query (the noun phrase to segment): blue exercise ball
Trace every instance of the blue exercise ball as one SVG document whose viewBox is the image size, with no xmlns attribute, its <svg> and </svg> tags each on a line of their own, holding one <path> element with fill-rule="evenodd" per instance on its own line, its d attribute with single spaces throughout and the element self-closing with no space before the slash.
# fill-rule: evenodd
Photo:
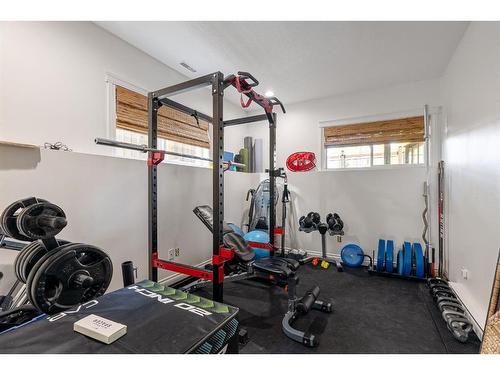
<svg viewBox="0 0 500 375">
<path fill-rule="evenodd" d="M 242 238 L 245 235 L 242 229 L 236 225 L 232 223 L 228 223 L 227 225 L 233 230 L 233 232 L 241 236 Z"/>
<path fill-rule="evenodd" d="M 341 253 L 341 257 L 343 265 L 348 266 L 346 267 L 356 268 L 361 266 L 364 260 L 364 253 L 362 249 L 358 245 L 354 244 L 347 244 L 342 248 Z"/>
<path fill-rule="evenodd" d="M 269 235 L 267 232 L 259 230 L 254 230 L 244 235 L 244 239 L 249 242 L 252 242 L 265 244 L 269 244 Z M 258 259 L 269 256 L 269 250 L 256 247 L 252 247 L 255 253 L 255 259 Z"/>
</svg>

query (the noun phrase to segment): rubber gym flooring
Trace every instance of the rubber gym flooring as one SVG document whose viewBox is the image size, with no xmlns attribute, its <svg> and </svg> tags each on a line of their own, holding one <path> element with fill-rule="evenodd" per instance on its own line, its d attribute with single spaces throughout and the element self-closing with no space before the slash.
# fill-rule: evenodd
<svg viewBox="0 0 500 375">
<path fill-rule="evenodd" d="M 334 312 L 327 314 L 314 310 L 299 318 L 292 326 L 302 330 L 308 330 L 320 336 L 320 345 L 315 348 L 308 348 L 287 338 L 281 331 L 281 320 L 287 309 L 287 297 L 285 291 L 281 288 L 254 280 L 248 280 L 231 283 L 224 283 L 224 299 L 226 303 L 240 308 L 239 316 L 240 326 L 248 331 L 250 341 L 240 349 L 241 353 L 370 353 L 391 354 L 398 353 L 419 354 L 442 353 L 478 353 L 480 342 L 473 332 L 465 344 L 456 341 L 448 330 L 425 284 L 412 281 L 370 275 L 363 269 L 348 269 L 340 273 L 332 267 L 326 270 L 307 265 L 301 267 L 298 272 L 299 278 L 298 292 L 299 296 L 314 285 L 319 285 L 321 289 L 319 300 L 332 299 Z M 207 289 L 197 293 L 209 296 L 211 291 Z"/>
</svg>

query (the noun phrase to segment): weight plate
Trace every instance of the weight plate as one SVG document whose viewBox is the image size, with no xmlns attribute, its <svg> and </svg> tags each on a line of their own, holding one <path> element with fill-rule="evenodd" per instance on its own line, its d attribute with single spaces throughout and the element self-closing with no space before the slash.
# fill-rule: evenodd
<svg viewBox="0 0 500 375">
<path fill-rule="evenodd" d="M 26 254 L 34 246 L 37 244 L 32 242 L 24 246 L 22 250 L 18 253 L 14 262 L 14 272 L 16 276 L 16 277 L 19 281 L 24 282 L 26 282 L 22 280 L 21 271 L 21 265 Z"/>
<path fill-rule="evenodd" d="M 68 243 L 60 246 L 50 251 L 41 257 L 39 261 L 35 263 L 30 272 L 27 278 L 26 283 L 26 290 L 27 296 L 31 303 L 40 311 L 42 311 L 39 306 L 37 306 L 36 302 L 32 295 L 31 291 L 33 284 L 33 279 L 40 266 L 41 266 L 46 259 L 54 255 L 72 243 Z"/>
<path fill-rule="evenodd" d="M 39 242 L 34 242 L 39 244 L 39 246 L 34 246 L 32 250 L 25 256 L 21 265 L 20 272 L 21 277 L 23 282 L 26 283 L 29 274 L 36 263 L 40 260 L 42 256 L 48 253 L 47 249 L 41 241 Z M 57 240 L 58 244 L 58 247 L 70 242 L 63 240 Z"/>
<path fill-rule="evenodd" d="M 392 273 L 393 271 L 393 258 L 394 248 L 394 244 L 393 240 L 388 240 L 386 244 L 386 271 Z"/>
<path fill-rule="evenodd" d="M 424 263 L 424 259 L 422 247 L 420 243 L 414 243 L 413 246 L 415 257 L 415 275 L 418 277 L 422 278 L 425 276 Z"/>
<path fill-rule="evenodd" d="M 45 246 L 40 241 L 32 242 L 30 247 L 23 257 L 19 265 L 19 274 L 21 282 L 26 283 L 27 278 L 31 269 L 41 257 L 47 253 Z"/>
<path fill-rule="evenodd" d="M 20 233 L 17 227 L 17 218 L 21 211 L 23 209 L 33 204 L 40 202 L 46 202 L 45 200 L 33 197 L 30 197 L 25 199 L 19 200 L 11 204 L 4 210 L 0 216 L 0 226 L 4 234 L 10 237 L 23 241 L 31 241 L 30 238 Z"/>
<path fill-rule="evenodd" d="M 359 267 L 362 265 L 364 258 L 364 253 L 362 249 L 358 245 L 354 244 L 347 244 L 342 248 L 341 253 L 341 257 L 342 261 L 345 266 L 354 268 Z"/>
<path fill-rule="evenodd" d="M 39 239 L 46 239 L 54 237 L 67 225 L 66 218 L 64 211 L 57 205 L 47 202 L 42 202 L 33 204 L 23 209 L 18 215 L 16 221 L 17 228 L 20 234 L 34 240 Z"/>
<path fill-rule="evenodd" d="M 397 254 L 397 270 L 398 274 L 402 275 L 403 273 L 403 257 L 402 250 L 399 250 Z"/>
<path fill-rule="evenodd" d="M 383 272 L 384 268 L 385 256 L 385 240 L 383 239 L 379 239 L 378 246 L 377 260 L 377 264 L 376 266 L 377 272 Z"/>
<path fill-rule="evenodd" d="M 410 242 L 404 242 L 403 247 L 403 275 L 405 276 L 409 276 L 411 275 L 412 267 L 412 247 Z"/>
<path fill-rule="evenodd" d="M 54 314 L 102 295 L 108 287 L 112 276 L 112 261 L 105 252 L 94 246 L 83 244 L 69 244 L 44 260 L 37 269 L 35 273 L 31 279 L 32 272 L 29 279 L 30 297 L 33 298 L 32 302 L 42 311 L 49 314 Z"/>
</svg>

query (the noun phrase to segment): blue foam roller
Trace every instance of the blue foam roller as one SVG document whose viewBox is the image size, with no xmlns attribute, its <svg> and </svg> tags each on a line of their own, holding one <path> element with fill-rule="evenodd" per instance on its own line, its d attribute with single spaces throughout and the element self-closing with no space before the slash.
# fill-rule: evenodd
<svg viewBox="0 0 500 375">
<path fill-rule="evenodd" d="M 388 240 L 386 244 L 386 271 L 389 272 L 393 272 L 393 260 L 394 244 L 393 240 Z"/>
<path fill-rule="evenodd" d="M 403 247 L 403 275 L 405 276 L 409 276 L 411 275 L 412 267 L 412 246 L 410 242 L 404 242 Z"/>
<path fill-rule="evenodd" d="M 377 266 L 376 268 L 378 272 L 383 272 L 384 270 L 385 256 L 385 240 L 383 239 L 379 239 L 378 247 L 377 260 Z"/>
<path fill-rule="evenodd" d="M 413 243 L 413 248 L 415 256 L 415 262 L 416 276 L 422 278 L 425 276 L 424 263 L 423 249 L 420 243 Z"/>
</svg>

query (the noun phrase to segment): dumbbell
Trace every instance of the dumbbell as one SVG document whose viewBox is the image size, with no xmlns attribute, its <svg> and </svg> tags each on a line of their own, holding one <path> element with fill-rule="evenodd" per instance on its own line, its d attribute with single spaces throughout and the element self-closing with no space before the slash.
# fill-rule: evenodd
<svg viewBox="0 0 500 375">
<path fill-rule="evenodd" d="M 344 226 L 343 222 L 340 217 L 337 213 L 331 214 L 333 213 L 329 213 L 326 218 L 326 221 L 330 230 L 334 232 L 341 232 Z"/>
<path fill-rule="evenodd" d="M 301 228 L 308 229 L 315 228 L 320 222 L 320 217 L 319 213 L 315 212 L 309 212 L 306 216 L 302 216 L 299 220 L 299 225 Z"/>
<path fill-rule="evenodd" d="M 301 217 L 299 220 L 299 227 L 304 229 L 308 229 L 313 227 L 313 223 L 311 218 L 308 216 L 301 216 Z"/>
</svg>

